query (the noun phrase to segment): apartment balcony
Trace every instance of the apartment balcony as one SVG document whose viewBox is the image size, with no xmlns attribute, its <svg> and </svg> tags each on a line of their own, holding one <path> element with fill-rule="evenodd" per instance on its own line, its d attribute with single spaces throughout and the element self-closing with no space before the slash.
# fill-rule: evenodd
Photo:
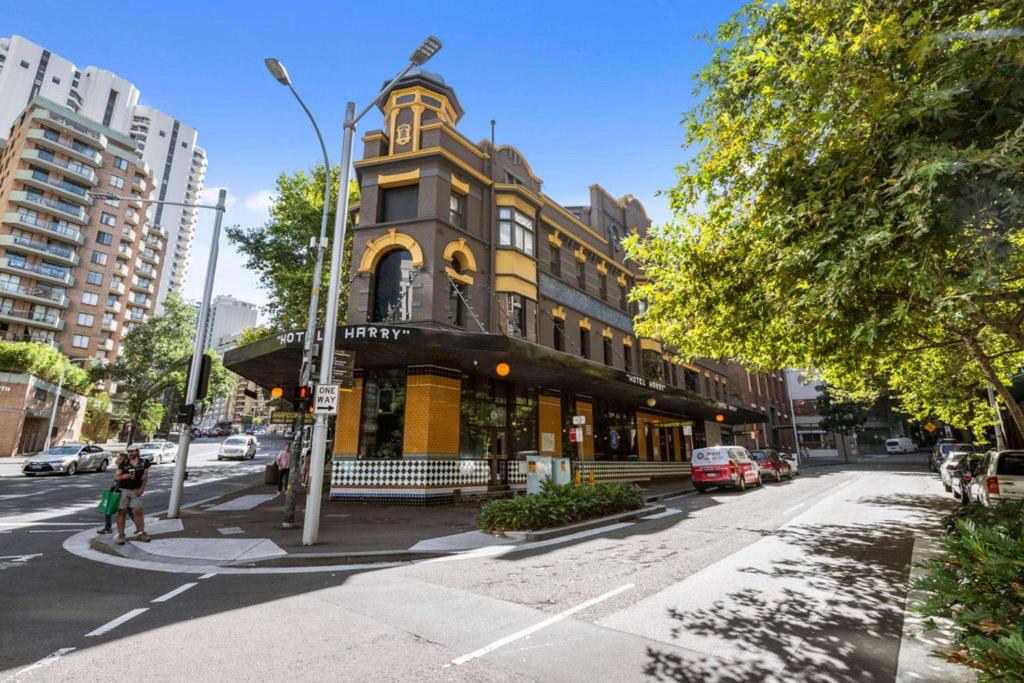
<svg viewBox="0 0 1024 683">
<path fill-rule="evenodd" d="M 143 260 L 149 262 L 153 264 L 158 264 L 160 260 L 159 254 L 148 249 L 142 251 L 142 253 L 138 256 Z"/>
<path fill-rule="evenodd" d="M 122 295 L 126 294 L 126 288 L 124 283 L 111 280 L 109 287 L 109 291 Z"/>
<path fill-rule="evenodd" d="M 137 275 L 142 275 L 148 277 L 157 277 L 157 271 L 151 264 L 144 263 L 137 259 L 135 273 Z"/>
<path fill-rule="evenodd" d="M 132 305 L 144 308 L 144 309 L 149 310 L 152 308 L 152 300 L 147 297 L 141 297 L 137 298 L 133 298 L 129 300 Z"/>
<path fill-rule="evenodd" d="M 55 157 L 52 152 L 45 150 L 24 148 L 21 153 L 21 158 L 34 164 L 65 174 L 70 174 L 76 181 L 83 181 L 94 187 L 98 182 L 98 177 L 92 169 L 77 162 L 73 163 L 66 160 Z"/>
<path fill-rule="evenodd" d="M 102 153 L 98 150 L 75 141 L 50 135 L 43 129 L 32 129 L 27 132 L 27 139 L 33 141 L 39 146 L 64 154 L 79 161 L 96 166 L 102 165 Z"/>
<path fill-rule="evenodd" d="M 32 312 L 28 310 L 21 310 L 9 305 L 0 306 L 0 320 L 53 331 L 61 331 L 65 325 L 63 321 L 57 314 L 44 314 Z"/>
<path fill-rule="evenodd" d="M 140 281 L 132 282 L 131 288 L 132 290 L 144 292 L 151 294 L 155 291 L 152 282 L 144 283 Z"/>
<path fill-rule="evenodd" d="M 105 308 L 107 311 L 117 313 L 121 311 L 122 305 L 120 301 L 116 301 L 110 302 L 109 301 L 105 304 Z"/>
<path fill-rule="evenodd" d="M 102 320 L 100 326 L 102 330 L 110 332 L 116 332 L 118 328 L 118 324 L 116 320 L 112 319 L 107 320 Z"/>
<path fill-rule="evenodd" d="M 117 253 L 121 256 L 127 259 L 131 259 L 133 256 L 133 252 L 131 248 L 123 245 L 119 245 L 117 249 Z"/>
<path fill-rule="evenodd" d="M 28 273 L 35 279 L 67 287 L 74 287 L 75 279 L 69 272 L 59 268 L 50 267 L 44 264 L 32 264 L 13 260 L 9 257 L 0 258 L 0 271 L 21 275 Z"/>
<path fill-rule="evenodd" d="M 127 264 L 115 264 L 112 268 L 113 272 L 122 276 L 127 277 L 129 273 L 129 269 Z"/>
<path fill-rule="evenodd" d="M 30 195 L 26 190 L 17 190 L 10 193 L 10 202 L 32 209 L 45 211 L 55 216 L 84 226 L 89 223 L 89 216 L 83 207 L 72 205 L 64 201 Z"/>
<path fill-rule="evenodd" d="M 38 284 L 29 285 L 7 281 L 0 281 L 0 298 L 15 298 L 52 307 L 68 308 L 69 299 L 63 292 L 44 285 Z"/>
<path fill-rule="evenodd" d="M 168 232 L 164 229 L 158 225 L 151 224 L 147 224 L 145 227 L 148 234 L 156 236 L 161 238 L 166 241 L 168 238 Z"/>
<path fill-rule="evenodd" d="M 125 221 L 133 225 L 138 226 L 140 221 L 140 217 L 138 213 L 134 211 L 127 211 L 124 217 Z"/>
<path fill-rule="evenodd" d="M 3 215 L 2 222 L 16 227 L 34 232 L 49 237 L 63 240 L 78 245 L 83 245 L 84 237 L 81 232 L 68 226 L 54 222 L 46 221 L 15 212 L 8 212 Z"/>
<path fill-rule="evenodd" d="M 125 227 L 123 227 L 121 232 L 122 238 L 132 242 L 135 242 L 138 238 L 138 234 L 135 230 Z"/>
<path fill-rule="evenodd" d="M 21 169 L 16 171 L 15 178 L 26 185 L 33 186 L 41 190 L 53 192 L 64 198 L 73 202 L 80 202 L 90 206 L 95 202 L 85 188 L 81 188 L 74 184 L 55 180 L 51 178 L 46 174 L 28 169 Z"/>
<path fill-rule="evenodd" d="M 99 341 L 97 347 L 104 350 L 108 351 L 113 350 L 114 346 L 113 340 L 109 338 Z"/>
<path fill-rule="evenodd" d="M 37 110 L 31 117 L 44 122 L 50 127 L 58 129 L 62 132 L 87 144 L 103 149 L 107 147 L 108 139 L 104 134 L 97 130 L 72 120 L 56 112 L 41 110 Z"/>
<path fill-rule="evenodd" d="M 33 240 L 25 237 L 8 234 L 2 234 L 0 238 L 0 247 L 16 247 L 20 250 L 25 251 L 72 266 L 78 266 L 80 259 L 79 255 L 75 251 L 68 247 L 60 245 L 49 244 L 45 242 Z"/>
</svg>

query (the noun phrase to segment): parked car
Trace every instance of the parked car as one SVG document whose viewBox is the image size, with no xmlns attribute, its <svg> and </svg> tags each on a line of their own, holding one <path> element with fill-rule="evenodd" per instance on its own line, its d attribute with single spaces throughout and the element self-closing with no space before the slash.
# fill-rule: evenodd
<svg viewBox="0 0 1024 683">
<path fill-rule="evenodd" d="M 983 457 L 972 479 L 969 492 L 972 500 L 987 506 L 993 506 L 1008 500 L 1018 500 L 1024 497 L 1024 450 L 1005 450 L 1001 451 L 990 451 Z"/>
<path fill-rule="evenodd" d="M 25 476 L 34 476 L 38 474 L 62 474 L 72 475 L 85 470 L 105 471 L 114 459 L 113 454 L 101 447 L 80 442 L 71 442 L 53 447 L 28 458 L 23 466 L 22 471 Z"/>
<path fill-rule="evenodd" d="M 255 438 L 244 436 L 229 436 L 219 447 L 217 456 L 217 460 L 222 460 L 226 458 L 253 459 L 256 454 L 257 444 Z"/>
<path fill-rule="evenodd" d="M 963 451 L 952 451 L 947 456 L 939 468 L 940 478 L 946 492 L 953 492 L 953 472 L 959 469 L 960 463 L 969 452 Z"/>
<path fill-rule="evenodd" d="M 780 452 L 779 455 L 782 459 L 788 463 L 793 475 L 796 476 L 800 474 L 800 468 L 799 459 L 796 453 L 788 452 Z"/>
<path fill-rule="evenodd" d="M 917 445 L 913 440 L 907 437 L 894 437 L 886 440 L 886 454 L 911 453 L 917 451 Z"/>
<path fill-rule="evenodd" d="M 941 473 L 941 466 L 949 454 L 954 451 L 967 452 L 974 452 L 975 450 L 972 444 L 966 443 L 958 443 L 952 439 L 941 439 L 936 443 L 929 460 L 929 471 Z"/>
<path fill-rule="evenodd" d="M 700 493 L 704 493 L 711 487 L 730 487 L 743 492 L 748 485 L 761 486 L 762 482 L 757 468 L 749 453 L 745 448 L 733 446 L 718 446 L 696 449 L 693 453 L 691 474 L 695 489 Z"/>
<path fill-rule="evenodd" d="M 961 456 L 958 466 L 950 471 L 952 491 L 953 495 L 960 500 L 962 504 L 967 505 L 973 502 L 970 495 L 970 485 L 980 466 L 984 456 L 978 453 L 968 453 Z"/>
<path fill-rule="evenodd" d="M 138 449 L 140 452 L 140 458 L 153 464 L 160 465 L 166 462 L 175 462 L 178 449 L 178 444 L 168 441 L 153 441 L 151 442 L 138 443 L 129 445 L 126 450 Z"/>
<path fill-rule="evenodd" d="M 783 478 L 792 480 L 793 476 L 793 471 L 788 462 L 781 458 L 775 450 L 771 449 L 757 449 L 750 451 L 752 458 L 757 464 L 762 480 L 766 478 L 772 478 L 777 482 L 781 482 Z"/>
</svg>

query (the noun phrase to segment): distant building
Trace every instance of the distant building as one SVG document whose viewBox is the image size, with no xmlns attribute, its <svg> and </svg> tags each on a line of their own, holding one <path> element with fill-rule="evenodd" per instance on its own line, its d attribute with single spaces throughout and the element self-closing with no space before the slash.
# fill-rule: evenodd
<svg viewBox="0 0 1024 683">
<path fill-rule="evenodd" d="M 204 340 L 204 349 L 215 348 L 221 355 L 230 347 L 233 339 L 235 344 L 241 332 L 248 328 L 256 326 L 258 318 L 259 308 L 257 304 L 250 303 L 239 300 L 229 295 L 218 295 L 212 300 L 206 326 L 207 330 Z"/>
</svg>

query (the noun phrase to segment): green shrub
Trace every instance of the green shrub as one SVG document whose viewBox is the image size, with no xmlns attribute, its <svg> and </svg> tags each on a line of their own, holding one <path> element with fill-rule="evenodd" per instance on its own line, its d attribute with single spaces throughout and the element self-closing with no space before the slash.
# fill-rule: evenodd
<svg viewBox="0 0 1024 683">
<path fill-rule="evenodd" d="M 482 530 L 493 533 L 516 530 L 532 530 L 562 526 L 576 522 L 641 508 L 644 504 L 642 493 L 637 485 L 620 483 L 578 487 L 571 485 L 558 486 L 549 481 L 544 482 L 541 494 L 521 496 L 511 499 L 491 501 L 483 506 L 479 516 L 479 523 Z"/>
<path fill-rule="evenodd" d="M 60 381 L 61 367 L 65 369 L 64 385 L 68 390 L 87 395 L 92 385 L 88 373 L 79 366 L 74 365 L 59 351 L 47 345 L 33 342 L 0 342 L 0 371 L 31 374 L 56 385 Z"/>
<path fill-rule="evenodd" d="M 1024 681 L 1024 501 L 989 508 L 980 506 L 962 509 L 948 519 L 950 533 L 940 541 L 944 551 L 924 564 L 928 574 L 915 582 L 914 587 L 929 592 L 930 598 L 917 609 L 928 618 L 927 626 L 934 627 L 934 617 L 951 619 L 956 650 L 939 654 L 978 670 L 980 681 Z"/>
</svg>

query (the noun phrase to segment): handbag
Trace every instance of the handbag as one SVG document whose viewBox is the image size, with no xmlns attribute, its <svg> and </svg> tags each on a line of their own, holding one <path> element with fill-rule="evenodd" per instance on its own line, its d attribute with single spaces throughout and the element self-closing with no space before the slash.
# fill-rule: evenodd
<svg viewBox="0 0 1024 683">
<path fill-rule="evenodd" d="M 112 487 L 108 490 L 104 491 L 97 507 L 104 515 L 112 515 L 118 511 L 120 500 L 122 495 L 120 490 L 116 487 Z"/>
</svg>

